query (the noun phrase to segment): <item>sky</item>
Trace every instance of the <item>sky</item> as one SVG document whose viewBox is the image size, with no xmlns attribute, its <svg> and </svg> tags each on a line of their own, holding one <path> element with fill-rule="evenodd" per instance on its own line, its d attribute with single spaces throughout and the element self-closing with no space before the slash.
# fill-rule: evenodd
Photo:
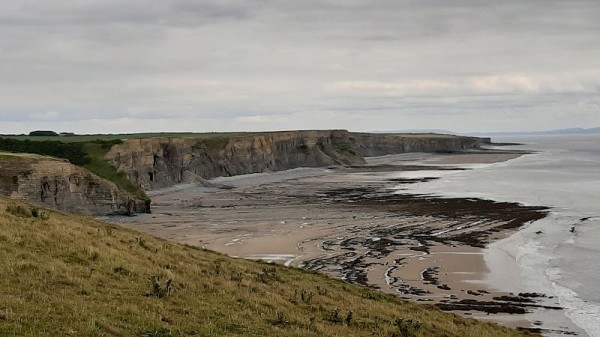
<svg viewBox="0 0 600 337">
<path fill-rule="evenodd" d="M 85 133 L 182 132 L 284 130 L 305 129 L 346 129 L 354 131 L 425 129 L 446 129 L 460 132 L 542 130 L 572 127 L 600 127 L 600 0 L 511 0 L 495 1 L 447 0 L 340 0 L 63 0 L 41 1 L 22 0 L 0 2 L 0 133 L 27 133 L 33 130 Z"/>
</svg>

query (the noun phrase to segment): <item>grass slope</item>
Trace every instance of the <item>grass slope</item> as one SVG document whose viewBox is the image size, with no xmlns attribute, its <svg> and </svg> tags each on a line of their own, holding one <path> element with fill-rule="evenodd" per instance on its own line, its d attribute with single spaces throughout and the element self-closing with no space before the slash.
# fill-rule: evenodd
<svg viewBox="0 0 600 337">
<path fill-rule="evenodd" d="M 408 303 L 391 296 L 298 269 L 227 257 L 216 253 L 174 243 L 86 217 L 68 215 L 48 210 L 30 212 L 33 207 L 0 197 L 0 336 L 380 336 L 463 337 L 522 336 L 529 335 L 495 325 L 444 313 L 434 308 Z"/>
<path fill-rule="evenodd" d="M 148 196 L 140 187 L 135 185 L 129 180 L 124 172 L 120 172 L 113 166 L 109 162 L 104 159 L 105 155 L 107 154 L 111 147 L 106 144 L 96 143 L 91 142 L 83 144 L 83 150 L 87 155 L 89 162 L 81 166 L 102 178 L 115 183 L 119 189 L 129 192 L 138 199 L 143 200 L 151 200 Z"/>
</svg>

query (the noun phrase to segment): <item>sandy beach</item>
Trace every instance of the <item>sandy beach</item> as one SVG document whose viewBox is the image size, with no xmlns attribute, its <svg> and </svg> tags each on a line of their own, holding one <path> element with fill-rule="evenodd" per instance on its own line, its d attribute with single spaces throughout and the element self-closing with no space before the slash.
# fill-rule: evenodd
<svg viewBox="0 0 600 337">
<path fill-rule="evenodd" d="M 127 226 L 178 242 L 203 247 L 237 257 L 269 261 L 316 271 L 357 284 L 378 289 L 417 302 L 429 303 L 464 316 L 491 320 L 514 327 L 531 328 L 532 323 L 524 319 L 523 313 L 533 310 L 552 310 L 551 306 L 543 309 L 536 298 L 539 294 L 514 294 L 501 292 L 485 283 L 488 269 L 483 257 L 483 248 L 490 243 L 508 236 L 524 224 L 546 215 L 543 208 L 475 199 L 406 195 L 401 193 L 403 185 L 426 181 L 474 165 L 487 164 L 509 160 L 522 155 L 515 152 L 490 151 L 458 154 L 411 154 L 370 158 L 367 166 L 299 169 L 269 174 L 259 174 L 213 179 L 210 186 L 188 185 L 152 192 L 153 214 L 121 219 Z"/>
</svg>

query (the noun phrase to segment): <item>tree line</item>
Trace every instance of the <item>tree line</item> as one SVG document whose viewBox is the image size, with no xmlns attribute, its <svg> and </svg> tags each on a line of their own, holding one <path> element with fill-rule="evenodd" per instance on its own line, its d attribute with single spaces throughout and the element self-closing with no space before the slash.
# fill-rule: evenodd
<svg viewBox="0 0 600 337">
<path fill-rule="evenodd" d="M 16 153 L 30 153 L 67 159 L 71 163 L 75 165 L 82 166 L 90 163 L 91 159 L 85 151 L 85 143 L 81 142 L 76 142 L 68 143 L 57 141 L 52 141 L 48 140 L 42 141 L 20 140 L 8 138 L 0 138 L 0 150 Z M 119 140 L 112 140 L 108 141 L 97 140 L 90 142 L 93 143 L 100 144 L 104 148 L 109 148 L 113 145 L 122 142 Z"/>
</svg>

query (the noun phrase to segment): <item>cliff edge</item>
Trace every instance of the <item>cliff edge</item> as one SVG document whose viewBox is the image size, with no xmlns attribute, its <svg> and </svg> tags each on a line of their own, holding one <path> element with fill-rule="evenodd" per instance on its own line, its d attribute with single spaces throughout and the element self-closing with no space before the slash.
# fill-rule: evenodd
<svg viewBox="0 0 600 337">
<path fill-rule="evenodd" d="M 226 137 L 188 138 L 155 138 L 131 139 L 112 147 L 104 158 L 120 171 L 125 172 L 131 182 L 145 190 L 159 189 L 181 183 L 188 183 L 216 177 L 285 170 L 300 167 L 324 167 L 334 165 L 359 165 L 365 162 L 363 157 L 412 152 L 443 152 L 464 150 L 478 148 L 483 141 L 481 138 L 444 135 L 407 135 L 385 134 L 353 133 L 343 130 L 325 130 L 321 131 L 286 131 Z"/>
<path fill-rule="evenodd" d="M 27 154 L 15 154 L 1 153 L 0 158 L 0 194 L 15 199 L 26 200 L 41 206 L 72 213 L 96 215 L 101 214 L 129 214 L 145 212 L 149 212 L 149 201 L 139 200 L 129 193 L 121 190 L 113 183 L 97 176 L 85 169 L 71 164 L 67 161 L 51 157 Z"/>
<path fill-rule="evenodd" d="M 40 155 L 0 153 L 0 194 L 25 200 L 55 209 L 74 213 L 99 215 L 112 214 L 132 214 L 150 211 L 150 201 L 142 192 L 172 186 L 177 184 L 199 182 L 216 177 L 278 171 L 301 167 L 325 167 L 335 165 L 359 165 L 365 163 L 364 157 L 377 156 L 410 152 L 452 152 L 479 148 L 487 140 L 482 138 L 429 134 L 386 134 L 352 133 L 345 130 L 316 130 L 312 131 L 292 131 L 234 134 L 191 134 L 187 137 L 134 138 L 126 140 L 72 140 L 71 144 L 58 141 L 38 143 L 26 140 L 19 141 L 10 139 L 5 141 L 9 151 L 22 152 L 36 151 L 56 153 L 71 160 L 81 160 L 80 166 L 71 165 L 68 160 Z"/>
</svg>

